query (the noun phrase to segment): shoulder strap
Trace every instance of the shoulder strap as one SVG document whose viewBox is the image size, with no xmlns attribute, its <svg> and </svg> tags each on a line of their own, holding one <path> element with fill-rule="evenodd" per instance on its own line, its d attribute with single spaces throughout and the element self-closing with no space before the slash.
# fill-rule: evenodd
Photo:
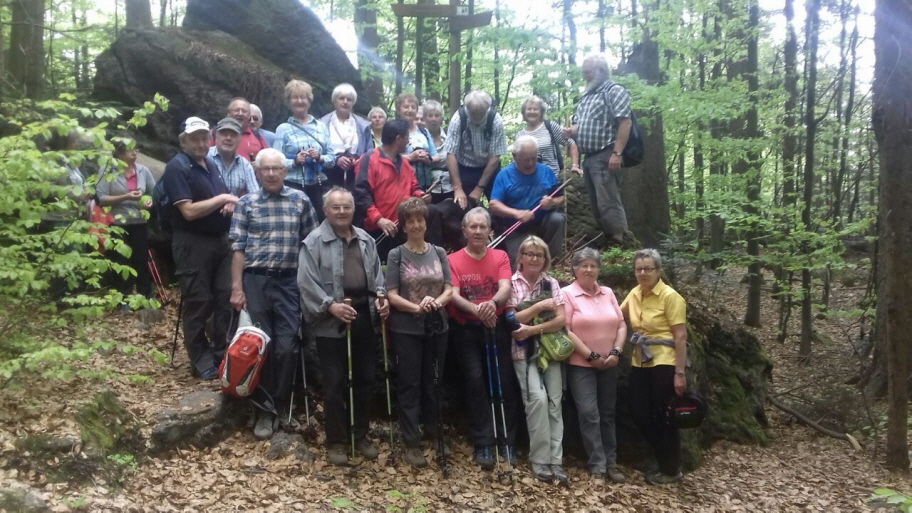
<svg viewBox="0 0 912 513">
<path fill-rule="evenodd" d="M 545 119 L 544 124 L 549 134 L 555 153 L 557 157 L 558 165 L 559 169 L 554 171 L 560 171 L 564 168 L 563 161 L 563 157 L 562 153 L 561 148 L 554 134 L 553 129 L 551 125 L 552 121 Z"/>
<path fill-rule="evenodd" d="M 493 134 L 493 125 L 496 114 L 496 112 L 493 107 L 489 107 L 487 114 L 486 124 L 484 132 L 486 139 L 490 140 Z"/>
</svg>

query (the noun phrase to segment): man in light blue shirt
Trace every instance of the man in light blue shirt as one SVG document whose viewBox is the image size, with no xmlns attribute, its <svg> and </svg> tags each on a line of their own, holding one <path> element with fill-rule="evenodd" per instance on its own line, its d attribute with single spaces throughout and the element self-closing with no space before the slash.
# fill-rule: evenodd
<svg viewBox="0 0 912 513">
<path fill-rule="evenodd" d="M 217 123 L 215 138 L 215 145 L 210 148 L 208 154 L 217 165 L 224 181 L 232 195 L 240 197 L 246 194 L 260 189 L 250 162 L 236 153 L 241 137 L 242 128 L 239 122 L 233 118 L 227 117 Z"/>
</svg>

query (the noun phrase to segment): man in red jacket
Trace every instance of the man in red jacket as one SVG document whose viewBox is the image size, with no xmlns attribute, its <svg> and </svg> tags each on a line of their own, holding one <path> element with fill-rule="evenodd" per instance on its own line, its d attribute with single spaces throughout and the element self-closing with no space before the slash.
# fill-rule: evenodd
<svg viewBox="0 0 912 513">
<path fill-rule="evenodd" d="M 381 137 L 381 147 L 372 149 L 360 157 L 356 165 L 357 173 L 354 190 L 356 205 L 356 221 L 360 219 L 364 229 L 376 239 L 383 239 L 378 241 L 377 249 L 381 262 L 386 262 L 386 256 L 391 249 L 401 244 L 404 240 L 399 230 L 396 208 L 401 201 L 413 196 L 421 197 L 428 205 L 429 210 L 426 239 L 432 244 L 442 246 L 441 223 L 441 214 L 435 205 L 430 204 L 430 196 L 419 188 L 412 164 L 401 156 L 408 143 L 408 125 L 406 121 L 397 119 L 388 122 L 384 125 Z"/>
</svg>

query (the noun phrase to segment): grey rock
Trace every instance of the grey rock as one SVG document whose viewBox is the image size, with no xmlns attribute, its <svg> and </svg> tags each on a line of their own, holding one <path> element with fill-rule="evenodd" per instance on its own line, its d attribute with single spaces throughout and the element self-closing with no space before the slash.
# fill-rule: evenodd
<svg viewBox="0 0 912 513">
<path fill-rule="evenodd" d="M 244 402 L 224 395 L 216 391 L 206 390 L 197 390 L 181 398 L 176 405 L 162 410 L 158 416 L 158 422 L 153 428 L 150 443 L 153 452 L 160 452 L 187 445 L 208 446 L 218 442 L 233 430 L 246 415 L 246 408 Z"/>
<path fill-rule="evenodd" d="M 51 454 L 64 453 L 72 452 L 77 442 L 75 440 L 65 437 L 59 437 L 48 435 L 32 435 L 17 438 L 14 444 L 17 449 L 21 451 L 26 451 L 37 456 L 43 456 Z"/>
<path fill-rule="evenodd" d="M 50 510 L 46 502 L 34 493 L 27 489 L 23 488 L 0 488 L 0 510 L 22 512 L 45 512 Z"/>
</svg>

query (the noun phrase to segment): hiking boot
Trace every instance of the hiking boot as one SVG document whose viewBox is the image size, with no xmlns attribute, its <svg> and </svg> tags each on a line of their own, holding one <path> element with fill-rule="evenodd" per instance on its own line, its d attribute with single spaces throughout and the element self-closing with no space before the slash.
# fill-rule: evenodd
<svg viewBox="0 0 912 513">
<path fill-rule="evenodd" d="M 672 475 L 666 474 L 662 472 L 657 472 L 646 474 L 646 482 L 653 485 L 662 485 L 675 483 L 681 480 L 683 476 L 679 470 L 676 474 Z"/>
<path fill-rule="evenodd" d="M 589 472 L 589 479 L 592 484 L 600 485 L 604 484 L 606 479 L 605 473 L 599 472 Z"/>
<path fill-rule="evenodd" d="M 424 456 L 420 448 L 416 447 L 409 447 L 405 449 L 404 458 L 407 463 L 416 468 L 423 468 L 427 466 L 427 461 Z"/>
<path fill-rule="evenodd" d="M 607 476 L 612 482 L 620 484 L 625 482 L 625 477 L 618 467 L 612 466 L 607 469 Z"/>
<path fill-rule="evenodd" d="M 358 440 L 355 445 L 356 449 L 365 459 L 372 461 L 378 459 L 379 452 L 375 446 L 372 443 L 369 438 L 365 436 Z"/>
<path fill-rule="evenodd" d="M 493 446 L 483 446 L 485 447 L 476 448 L 474 457 L 476 463 L 484 470 L 493 470 L 495 463 L 493 453 Z"/>
<path fill-rule="evenodd" d="M 340 444 L 333 444 L 328 447 L 327 456 L 330 463 L 341 466 L 347 465 L 349 461 L 348 452 L 345 446 Z"/>
<path fill-rule="evenodd" d="M 561 465 L 551 464 L 551 471 L 553 478 L 557 480 L 561 485 L 565 485 L 569 483 L 569 478 L 563 469 Z"/>
<path fill-rule="evenodd" d="M 217 367 L 211 367 L 199 373 L 197 377 L 202 380 L 207 380 L 205 381 L 214 380 L 219 377 L 219 372 Z"/>
<path fill-rule="evenodd" d="M 260 412 L 259 416 L 254 428 L 254 436 L 261 441 L 269 438 L 274 434 L 275 415 L 269 412 Z"/>
<path fill-rule="evenodd" d="M 550 466 L 545 464 L 541 464 L 531 463 L 531 470 L 533 477 L 540 481 L 547 482 L 551 482 L 554 477 L 551 470 Z"/>
<path fill-rule="evenodd" d="M 517 463 L 515 447 L 508 445 L 501 445 L 498 446 L 500 454 L 504 461 L 508 463 L 512 467 L 516 467 Z"/>
</svg>

